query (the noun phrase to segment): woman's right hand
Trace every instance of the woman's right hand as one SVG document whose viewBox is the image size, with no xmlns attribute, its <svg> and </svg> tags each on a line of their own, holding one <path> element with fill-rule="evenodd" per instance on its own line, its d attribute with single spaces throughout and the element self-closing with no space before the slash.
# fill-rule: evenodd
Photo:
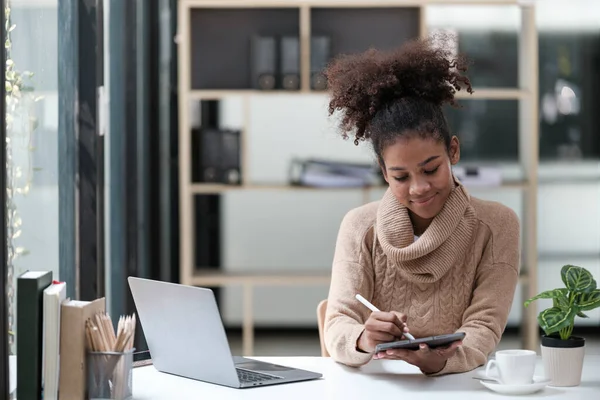
<svg viewBox="0 0 600 400">
<path fill-rule="evenodd" d="M 369 353 L 374 351 L 377 344 L 381 343 L 385 343 L 397 340 L 402 340 L 403 333 L 409 331 L 406 324 L 407 318 L 404 314 L 397 312 L 385 312 L 380 311 L 376 312 L 372 312 L 365 323 L 365 329 L 361 334 L 357 342 L 358 349 L 364 352 Z"/>
</svg>

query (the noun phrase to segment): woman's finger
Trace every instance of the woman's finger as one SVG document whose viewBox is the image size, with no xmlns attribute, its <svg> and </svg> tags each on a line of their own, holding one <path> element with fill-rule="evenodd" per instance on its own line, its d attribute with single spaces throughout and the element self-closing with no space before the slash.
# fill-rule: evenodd
<svg viewBox="0 0 600 400">
<path fill-rule="evenodd" d="M 405 349 L 390 349 L 386 351 L 386 355 L 388 355 L 401 358 L 403 359 L 409 357 L 410 351 Z"/>
<path fill-rule="evenodd" d="M 456 341 L 458 342 L 453 342 L 450 346 L 436 349 L 436 353 L 440 356 L 446 358 L 448 358 L 454 354 L 462 343 L 461 341 Z"/>
<path fill-rule="evenodd" d="M 404 330 L 405 326 L 398 318 L 396 314 L 391 312 L 373 312 L 367 321 L 365 325 L 367 329 L 375 331 L 380 331 L 390 333 L 397 337 L 401 337 Z"/>
<path fill-rule="evenodd" d="M 402 337 L 403 333 L 402 329 L 398 327 L 398 325 L 392 321 L 377 321 L 373 323 L 373 330 L 390 334 L 394 337 Z"/>
<path fill-rule="evenodd" d="M 393 355 L 386 354 L 385 352 L 381 352 L 375 359 L 383 359 L 390 360 L 403 361 L 407 361 L 405 358 Z"/>
<path fill-rule="evenodd" d="M 407 315 L 396 311 L 392 311 L 396 316 L 401 323 L 405 324 L 407 321 Z"/>
<path fill-rule="evenodd" d="M 378 352 L 373 355 L 373 359 L 400 359 L 396 357 L 391 355 L 386 354 L 386 352 Z"/>
<path fill-rule="evenodd" d="M 395 340 L 395 336 L 389 333 L 378 331 L 372 331 L 368 334 L 370 339 L 376 342 L 382 343 L 394 341 Z"/>
</svg>

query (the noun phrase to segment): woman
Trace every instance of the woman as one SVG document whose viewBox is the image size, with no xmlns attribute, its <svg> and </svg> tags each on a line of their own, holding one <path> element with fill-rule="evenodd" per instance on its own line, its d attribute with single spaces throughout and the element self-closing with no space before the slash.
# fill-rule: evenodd
<svg viewBox="0 0 600 400">
<path fill-rule="evenodd" d="M 520 226 L 515 213 L 504 205 L 471 197 L 451 171 L 460 158 L 459 140 L 451 135 L 441 107 L 445 104 L 455 105 L 454 92 L 463 88 L 472 93 L 470 82 L 462 73 L 467 70 L 464 58 L 450 59 L 450 53 L 425 41 L 412 41 L 398 50 L 387 53 L 371 50 L 361 54 L 337 58 L 326 70 L 331 95 L 329 113 L 341 112 L 342 135 L 346 138 L 354 131 L 356 144 L 363 140 L 370 140 L 388 188 L 382 199 L 350 211 L 342 221 L 336 245 L 325 325 L 326 346 L 334 360 L 352 366 L 360 366 L 375 358 L 403 360 L 418 367 L 425 375 L 436 375 L 465 372 L 482 365 L 500 341 L 512 303 L 520 267 Z M 465 331 L 465 339 L 442 349 L 430 349 L 424 344 L 417 350 L 392 350 L 373 355 L 376 344 L 400 339 L 409 330 L 416 338 Z M 382 311 L 372 312 L 354 298 L 358 292 Z"/>
</svg>

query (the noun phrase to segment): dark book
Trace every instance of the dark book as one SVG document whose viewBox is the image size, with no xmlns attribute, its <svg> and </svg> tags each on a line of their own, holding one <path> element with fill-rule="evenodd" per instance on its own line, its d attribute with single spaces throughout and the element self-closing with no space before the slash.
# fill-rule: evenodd
<svg viewBox="0 0 600 400">
<path fill-rule="evenodd" d="M 43 292 L 52 282 L 52 271 L 29 271 L 24 273 L 17 278 L 17 330 L 16 334 L 17 342 L 17 399 L 22 400 L 42 400 L 42 369 L 43 347 Z"/>
</svg>

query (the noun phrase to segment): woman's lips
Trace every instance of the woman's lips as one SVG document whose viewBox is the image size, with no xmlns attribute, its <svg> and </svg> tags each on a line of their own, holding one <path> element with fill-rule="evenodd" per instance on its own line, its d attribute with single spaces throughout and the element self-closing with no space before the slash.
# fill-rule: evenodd
<svg viewBox="0 0 600 400">
<path fill-rule="evenodd" d="M 432 203 L 434 198 L 435 198 L 436 194 L 426 197 L 422 199 L 413 199 L 412 201 L 415 205 L 420 207 L 427 206 Z"/>
</svg>

